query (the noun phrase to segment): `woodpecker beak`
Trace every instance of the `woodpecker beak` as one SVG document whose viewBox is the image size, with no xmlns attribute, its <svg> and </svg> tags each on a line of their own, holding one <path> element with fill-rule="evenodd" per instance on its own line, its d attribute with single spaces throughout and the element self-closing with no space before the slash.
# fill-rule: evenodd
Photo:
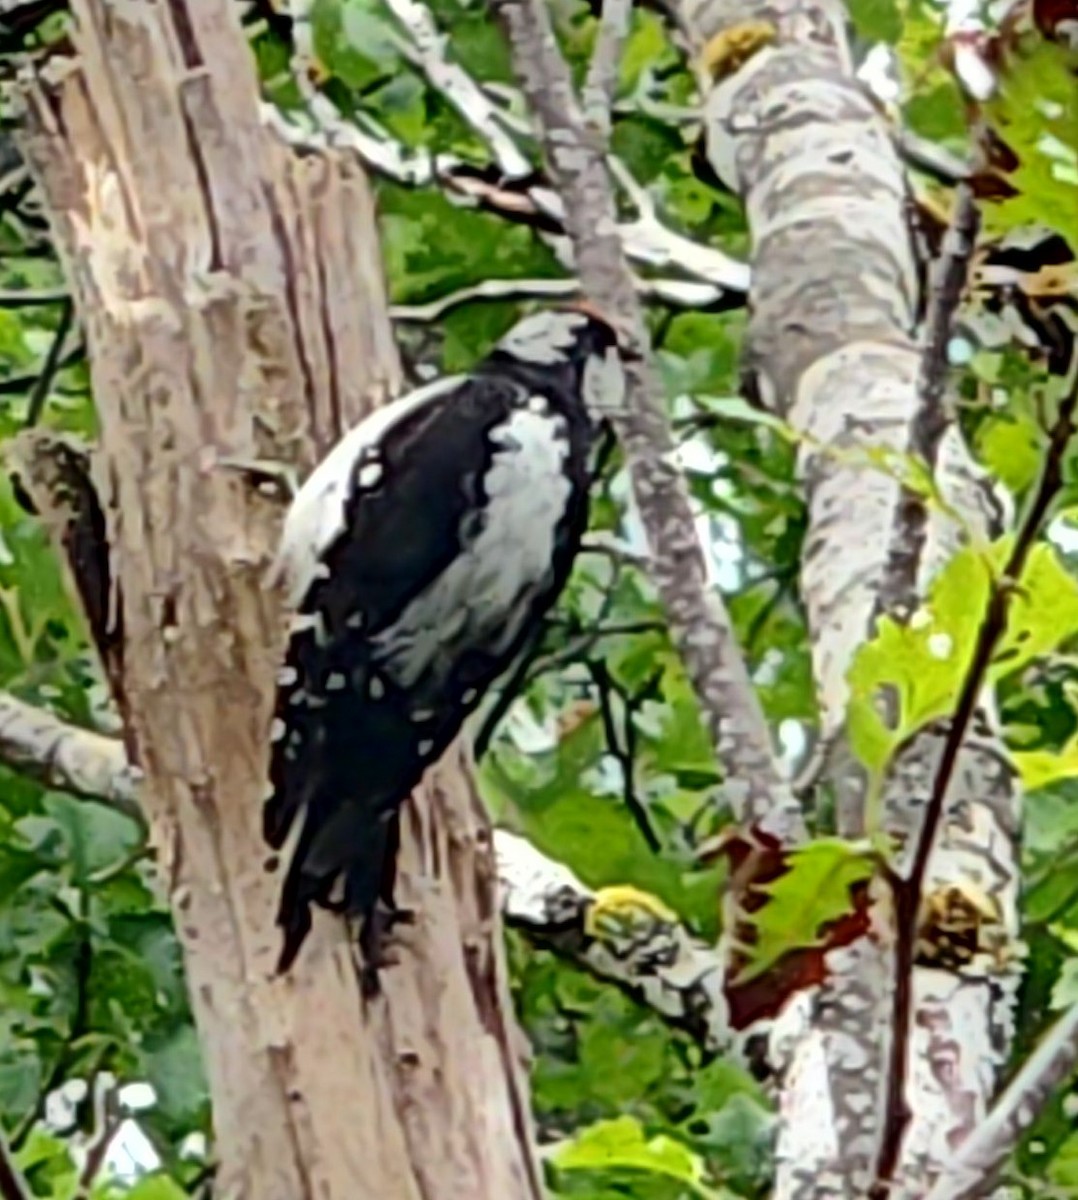
<svg viewBox="0 0 1078 1200">
<path fill-rule="evenodd" d="M 586 299 L 580 299 L 567 302 L 564 307 L 580 312 L 613 328 L 615 323 L 597 305 Z"/>
</svg>

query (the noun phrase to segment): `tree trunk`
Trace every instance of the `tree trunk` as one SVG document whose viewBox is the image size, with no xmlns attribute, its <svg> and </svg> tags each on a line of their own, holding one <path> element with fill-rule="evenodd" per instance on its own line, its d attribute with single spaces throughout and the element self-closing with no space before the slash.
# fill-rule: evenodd
<svg viewBox="0 0 1078 1200">
<path fill-rule="evenodd" d="M 926 394 L 919 329 L 926 300 L 908 220 L 908 187 L 885 121 L 853 74 L 842 5 L 791 0 L 683 0 L 681 14 L 712 69 L 705 114 L 710 162 L 721 178 L 744 198 L 753 238 L 752 313 L 742 360 L 763 402 L 802 434 L 799 463 L 809 509 L 801 576 L 822 720 L 838 804 L 839 833 L 861 837 L 868 822 L 865 779 L 843 742 L 852 655 L 885 613 L 904 621 L 916 609 L 932 576 L 968 537 L 991 537 L 999 516 L 994 498 L 939 398 Z M 790 1007 L 788 1031 L 772 1040 L 782 1051 L 783 1084 L 776 1187 L 777 1200 L 863 1199 L 882 1170 L 892 1200 L 923 1196 L 953 1152 L 983 1119 L 1009 1048 L 1018 973 L 1013 962 L 967 973 L 896 961 L 896 915 L 881 901 L 869 933 L 828 956 L 831 978 Z M 999 908 L 995 932 L 1012 945 L 1017 936 L 1017 788 L 989 713 L 983 710 L 964 732 L 921 892 L 928 898 L 976 886 Z M 889 771 L 882 804 L 884 828 L 899 840 L 898 874 L 907 881 L 950 731 L 942 722 L 911 739 Z M 886 451 L 924 461 L 953 510 L 923 503 L 865 453 Z M 900 1008 L 909 1022 L 905 1036 L 895 1036 Z M 909 1107 L 906 1125 L 896 1095 Z"/>
<path fill-rule="evenodd" d="M 462 750 L 452 752 L 405 811 L 400 899 L 419 913 L 378 1000 L 363 1003 L 344 923 L 323 914 L 291 975 L 273 978 L 279 936 L 274 924 L 280 873 L 268 865 L 260 828 L 270 702 L 284 628 L 281 601 L 265 584 L 282 508 L 230 460 L 283 460 L 307 469 L 345 427 L 397 390 L 401 374 L 388 321 L 371 194 L 357 162 L 339 153 L 298 156 L 262 123 L 252 60 L 230 0 L 75 0 L 77 59 L 54 57 L 23 89 L 26 154 L 45 192 L 88 340 L 101 435 L 94 471 L 107 519 L 115 620 L 122 624 L 123 648 L 119 696 L 130 751 L 146 775 L 141 793 L 185 953 L 187 977 L 212 1092 L 222 1195 L 260 1200 L 516 1199 L 539 1196 L 520 1044 L 507 1002 L 490 835 Z"/>
</svg>

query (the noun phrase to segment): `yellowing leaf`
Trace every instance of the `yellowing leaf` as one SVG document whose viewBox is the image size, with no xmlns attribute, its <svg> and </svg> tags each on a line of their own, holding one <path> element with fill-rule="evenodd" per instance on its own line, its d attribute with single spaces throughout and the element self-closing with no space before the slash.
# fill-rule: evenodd
<svg viewBox="0 0 1078 1200">
<path fill-rule="evenodd" d="M 1029 414 L 1021 413 L 990 419 L 984 425 L 978 434 L 978 451 L 986 467 L 1011 491 L 1020 492 L 1030 485 L 1038 475 L 1042 458 L 1043 436 L 1039 427 Z"/>
<path fill-rule="evenodd" d="M 1011 759 L 1019 774 L 1025 791 L 1033 791 L 1064 779 L 1078 776 L 1078 737 L 1072 739 L 1060 750 L 1047 750 L 1012 752 Z"/>
</svg>

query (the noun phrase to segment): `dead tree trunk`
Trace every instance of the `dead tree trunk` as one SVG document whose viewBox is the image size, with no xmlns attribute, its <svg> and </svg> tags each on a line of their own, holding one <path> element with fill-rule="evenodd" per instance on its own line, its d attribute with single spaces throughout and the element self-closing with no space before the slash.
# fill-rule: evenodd
<svg viewBox="0 0 1078 1200">
<path fill-rule="evenodd" d="M 277 459 L 308 467 L 342 430 L 395 391 L 401 376 L 387 315 L 371 195 L 358 164 L 337 153 L 298 156 L 262 123 L 253 64 L 230 0 L 74 0 L 76 57 L 56 57 L 21 85 L 26 153 L 45 193 L 88 340 L 101 435 L 93 471 L 107 519 L 114 617 L 122 623 L 121 705 L 130 750 L 146 775 L 141 792 L 185 953 L 188 982 L 212 1091 L 222 1195 L 262 1200 L 524 1199 L 539 1196 L 521 1058 L 506 996 L 489 831 L 460 752 L 449 756 L 405 815 L 401 899 L 420 913 L 417 927 L 377 1002 L 363 1004 L 343 924 L 323 916 L 291 977 L 275 981 L 277 877 L 268 868 L 259 828 L 270 697 L 283 630 L 280 599 L 265 586 L 281 510 L 231 460 Z"/>
</svg>

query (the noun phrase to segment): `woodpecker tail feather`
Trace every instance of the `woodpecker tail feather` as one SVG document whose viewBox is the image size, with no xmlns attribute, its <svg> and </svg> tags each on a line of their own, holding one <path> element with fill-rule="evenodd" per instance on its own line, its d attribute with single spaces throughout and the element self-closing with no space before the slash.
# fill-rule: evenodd
<svg viewBox="0 0 1078 1200">
<path fill-rule="evenodd" d="M 341 806 L 327 823 L 321 823 L 308 816 L 291 857 L 281 894 L 277 923 L 283 932 L 283 945 L 276 969 L 280 975 L 289 970 L 312 925 L 311 904 L 362 921 L 360 944 L 367 967 L 376 971 L 382 942 L 394 923 L 408 918 L 393 903 L 399 833 L 399 811 L 394 810 L 373 821 L 352 806 Z M 377 914 L 380 902 L 385 912 Z"/>
</svg>

